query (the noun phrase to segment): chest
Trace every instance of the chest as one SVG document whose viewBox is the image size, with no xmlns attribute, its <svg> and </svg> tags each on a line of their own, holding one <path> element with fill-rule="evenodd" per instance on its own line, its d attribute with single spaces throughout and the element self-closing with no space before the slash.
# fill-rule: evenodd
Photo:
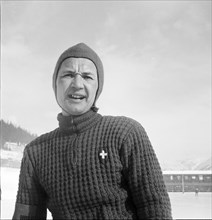
<svg viewBox="0 0 212 220">
<path fill-rule="evenodd" d="M 112 194 L 118 189 L 121 183 L 121 177 L 122 165 L 120 159 L 119 152 L 120 142 L 114 137 L 110 138 L 102 136 L 100 137 L 89 134 L 91 135 L 80 134 L 82 135 L 74 135 L 57 139 L 48 144 L 48 149 L 45 153 L 49 155 L 44 158 L 48 158 L 39 163 L 39 178 L 43 187 L 47 193 L 49 195 L 54 198 L 59 198 L 73 194 L 81 195 L 84 198 L 88 198 L 91 202 L 94 197 L 94 201 L 98 201 L 105 190 L 106 190 Z M 45 166 L 45 169 L 41 168 Z"/>
</svg>

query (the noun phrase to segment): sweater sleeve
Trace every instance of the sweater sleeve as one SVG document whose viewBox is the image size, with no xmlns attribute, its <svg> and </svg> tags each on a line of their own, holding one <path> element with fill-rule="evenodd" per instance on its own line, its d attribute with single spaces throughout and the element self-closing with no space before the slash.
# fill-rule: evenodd
<svg viewBox="0 0 212 220">
<path fill-rule="evenodd" d="M 163 178 L 162 172 L 157 158 L 147 135 L 144 129 L 138 122 L 134 122 L 132 127 L 122 146 L 122 161 L 124 169 L 124 174 L 129 190 L 129 192 L 136 208 L 137 215 L 139 219 L 172 219 L 171 210 L 171 206 L 170 201 L 165 185 Z"/>
<path fill-rule="evenodd" d="M 17 196 L 16 201 L 15 211 L 13 217 L 13 219 L 46 219 L 46 215 L 47 211 L 46 205 L 47 197 L 45 192 L 40 184 L 33 166 L 29 155 L 26 148 L 25 148 L 24 153 L 22 160 L 20 173 L 19 178 L 19 184 Z"/>
</svg>

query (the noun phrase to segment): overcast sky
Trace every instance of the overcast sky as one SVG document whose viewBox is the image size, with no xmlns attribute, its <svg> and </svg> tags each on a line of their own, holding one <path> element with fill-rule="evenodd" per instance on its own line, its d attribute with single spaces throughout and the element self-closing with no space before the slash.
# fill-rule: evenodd
<svg viewBox="0 0 212 220">
<path fill-rule="evenodd" d="M 56 118 L 60 110 L 55 100 L 52 88 L 52 74 L 59 55 L 67 48 L 77 43 L 82 42 L 86 43 L 98 53 L 104 65 L 105 73 L 105 82 L 102 94 L 97 103 L 101 115 L 123 115 L 133 118 L 141 123 L 145 129 L 161 162 L 191 158 L 208 158 L 211 154 L 211 1 L 99 1 L 3 1 L 1 9 L 2 14 L 1 43 L 2 48 L 1 59 L 1 117 L 39 135 L 54 129 L 59 125 Z"/>
</svg>

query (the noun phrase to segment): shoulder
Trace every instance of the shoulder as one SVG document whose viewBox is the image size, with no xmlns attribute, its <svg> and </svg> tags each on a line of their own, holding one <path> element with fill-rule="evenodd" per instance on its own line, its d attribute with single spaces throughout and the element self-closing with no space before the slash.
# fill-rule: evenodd
<svg viewBox="0 0 212 220">
<path fill-rule="evenodd" d="M 51 145 L 53 139 L 57 138 L 59 133 L 58 128 L 52 131 L 41 135 L 26 145 L 23 153 L 22 162 L 23 165 L 21 166 L 30 166 L 34 167 L 33 170 L 36 166 L 38 168 L 36 164 L 37 164 L 37 162 L 42 160 L 46 160 L 46 156 L 49 155 L 49 150 L 51 149 L 52 143 Z"/>
<path fill-rule="evenodd" d="M 103 116 L 103 122 L 110 124 L 120 124 L 118 125 L 122 126 L 120 125 L 125 126 L 128 128 L 138 127 L 142 127 L 142 125 L 137 121 L 136 120 L 129 117 L 123 116 Z"/>
<path fill-rule="evenodd" d="M 127 136 L 127 134 L 133 132 L 137 130 L 140 132 L 145 133 L 145 131 L 142 125 L 137 121 L 136 120 L 129 117 L 123 116 L 103 116 L 102 121 L 102 123 L 111 129 L 112 128 L 117 129 L 124 132 Z"/>
<path fill-rule="evenodd" d="M 28 144 L 26 145 L 25 150 L 28 150 L 33 149 L 46 143 L 55 138 L 59 135 L 59 130 L 58 128 L 54 130 L 47 133 L 43 134 L 39 136 L 33 140 Z"/>
</svg>

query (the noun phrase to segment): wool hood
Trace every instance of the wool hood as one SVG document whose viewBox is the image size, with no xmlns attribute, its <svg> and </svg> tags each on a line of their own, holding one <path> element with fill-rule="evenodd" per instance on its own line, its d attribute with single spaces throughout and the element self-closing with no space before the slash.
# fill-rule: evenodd
<svg viewBox="0 0 212 220">
<path fill-rule="evenodd" d="M 94 64 L 96 66 L 98 79 L 98 88 L 96 94 L 95 101 L 94 99 L 93 107 L 95 107 L 96 102 L 99 97 L 101 93 L 103 88 L 104 78 L 104 72 L 103 65 L 99 57 L 96 52 L 89 47 L 85 44 L 83 43 L 79 43 L 69 48 L 62 53 L 57 61 L 53 76 L 53 89 L 55 94 L 56 100 L 57 98 L 57 89 L 56 82 L 58 74 L 59 69 L 62 63 L 65 59 L 73 57 L 74 58 L 85 58 L 91 60 Z"/>
</svg>

